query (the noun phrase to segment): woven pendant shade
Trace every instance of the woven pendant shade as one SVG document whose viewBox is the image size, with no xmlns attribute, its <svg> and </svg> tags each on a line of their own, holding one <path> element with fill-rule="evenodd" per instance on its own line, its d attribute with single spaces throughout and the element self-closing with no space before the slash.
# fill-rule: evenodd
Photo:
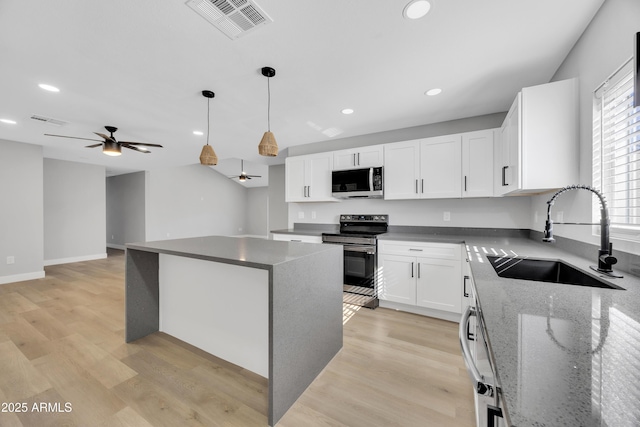
<svg viewBox="0 0 640 427">
<path fill-rule="evenodd" d="M 273 133 L 267 130 L 264 134 L 258 147 L 258 151 L 260 155 L 265 156 L 269 156 L 273 157 L 277 156 L 278 152 L 278 147 Z"/>
<path fill-rule="evenodd" d="M 217 165 L 218 159 L 212 146 L 207 144 L 203 146 L 200 157 L 200 164 L 210 166 Z"/>
</svg>

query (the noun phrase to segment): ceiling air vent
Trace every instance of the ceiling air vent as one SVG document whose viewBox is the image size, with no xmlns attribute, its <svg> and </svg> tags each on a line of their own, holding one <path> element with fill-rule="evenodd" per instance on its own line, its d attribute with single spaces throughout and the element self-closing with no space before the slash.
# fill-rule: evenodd
<svg viewBox="0 0 640 427">
<path fill-rule="evenodd" d="M 68 122 L 43 116 L 37 115 L 32 115 L 30 118 L 37 121 L 57 126 L 62 126 L 67 124 Z"/>
<path fill-rule="evenodd" d="M 250 0 L 189 0 L 185 3 L 201 16 L 233 40 L 241 37 L 252 31 L 258 27 L 274 22 L 256 3 Z"/>
</svg>

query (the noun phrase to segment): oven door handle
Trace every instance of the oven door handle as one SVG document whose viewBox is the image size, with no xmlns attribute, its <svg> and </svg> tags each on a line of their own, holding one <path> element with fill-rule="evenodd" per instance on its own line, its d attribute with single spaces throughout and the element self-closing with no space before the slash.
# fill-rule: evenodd
<svg viewBox="0 0 640 427">
<path fill-rule="evenodd" d="M 344 252 L 353 252 L 371 254 L 375 254 L 376 250 L 375 246 L 357 245 L 344 245 Z"/>
<path fill-rule="evenodd" d="M 463 358 L 468 372 L 477 393 L 481 395 L 493 396 L 493 386 L 484 382 L 484 378 L 478 370 L 472 358 L 468 340 L 466 334 L 466 330 L 471 317 L 472 316 L 478 316 L 475 307 L 468 306 L 465 311 L 459 324 L 459 337 Z"/>
</svg>

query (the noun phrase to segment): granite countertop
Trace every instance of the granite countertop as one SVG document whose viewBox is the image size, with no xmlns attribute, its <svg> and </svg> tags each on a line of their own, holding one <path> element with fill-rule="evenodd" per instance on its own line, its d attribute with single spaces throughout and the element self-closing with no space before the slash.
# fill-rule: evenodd
<svg viewBox="0 0 640 427">
<path fill-rule="evenodd" d="M 276 265 L 329 250 L 342 250 L 340 246 L 330 245 L 306 244 L 302 243 L 270 240 L 258 238 L 219 236 L 199 237 L 126 244 L 126 248 L 130 249 L 181 256 L 263 269 L 269 269 Z"/>
<path fill-rule="evenodd" d="M 496 363 L 496 369 L 510 422 L 516 426 L 640 426 L 640 387 L 638 383 L 640 370 L 640 278 L 626 274 L 622 279 L 606 279 L 626 290 L 617 290 L 519 280 L 498 277 L 485 255 L 493 253 L 563 260 L 572 265 L 596 275 L 588 266 L 595 264 L 596 254 L 590 259 L 585 259 L 557 249 L 552 245 L 521 238 L 492 239 L 484 237 L 471 237 L 466 239 L 469 260 L 487 332 L 489 344 Z"/>
</svg>

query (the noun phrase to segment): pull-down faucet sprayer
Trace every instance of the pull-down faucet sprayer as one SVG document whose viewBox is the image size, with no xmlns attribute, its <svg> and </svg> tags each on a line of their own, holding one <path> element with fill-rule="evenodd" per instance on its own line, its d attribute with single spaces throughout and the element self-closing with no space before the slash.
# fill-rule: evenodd
<svg viewBox="0 0 640 427">
<path fill-rule="evenodd" d="M 620 274 L 614 273 L 611 267 L 617 263 L 617 259 L 612 255 L 612 243 L 610 243 L 609 228 L 610 222 L 607 205 L 604 196 L 598 191 L 590 186 L 582 185 L 572 185 L 563 188 L 556 192 L 547 203 L 548 207 L 543 242 L 554 242 L 553 233 L 553 222 L 551 219 L 551 208 L 558 196 L 567 191 L 581 189 L 590 191 L 596 195 L 599 199 L 601 207 L 600 211 L 601 215 L 600 223 L 573 223 L 559 222 L 556 224 L 583 225 L 600 225 L 600 229 L 601 244 L 598 253 L 598 262 L 597 266 L 591 266 L 591 268 L 601 273 L 611 277 L 622 277 Z"/>
</svg>

